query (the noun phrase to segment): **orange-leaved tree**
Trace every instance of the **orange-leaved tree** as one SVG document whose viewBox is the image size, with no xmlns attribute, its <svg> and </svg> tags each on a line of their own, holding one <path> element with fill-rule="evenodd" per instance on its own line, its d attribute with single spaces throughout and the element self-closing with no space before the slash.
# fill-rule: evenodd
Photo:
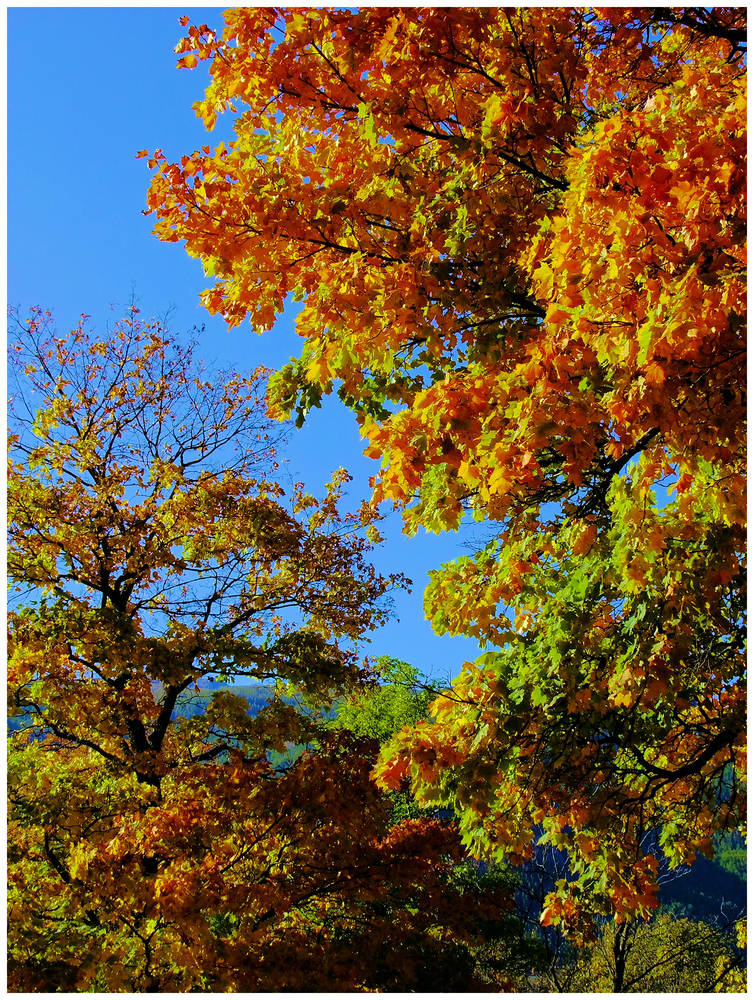
<svg viewBox="0 0 754 1000">
<path fill-rule="evenodd" d="M 384 617 L 383 595 L 402 579 L 379 577 L 368 562 L 363 530 L 374 512 L 340 513 L 341 474 L 320 502 L 298 490 L 288 499 L 274 480 L 275 460 L 263 404 L 264 372 L 223 377 L 200 366 L 191 348 L 131 314 L 101 338 L 81 324 L 67 336 L 55 336 L 47 315 L 35 310 L 27 322 L 14 315 L 11 368 L 15 378 L 9 447 L 9 574 L 15 595 L 10 616 L 9 706 L 16 716 L 9 754 L 9 971 L 15 990 L 127 990 L 435 989 L 439 976 L 464 989 L 464 911 L 480 902 L 445 885 L 460 845 L 451 827 L 434 819 L 391 824 L 391 801 L 370 781 L 376 746 L 326 729 L 316 710 L 356 682 L 361 669 L 352 643 Z M 215 676 L 253 681 L 266 703 L 254 716 L 231 686 L 215 690 L 201 715 L 181 711 L 182 698 Z"/>
<path fill-rule="evenodd" d="M 208 62 L 211 83 L 196 109 L 210 130 L 221 115 L 232 118 L 233 138 L 170 162 L 156 150 L 148 202 L 161 240 L 181 241 L 214 281 L 202 298 L 209 311 L 265 331 L 291 295 L 303 304 L 296 321 L 304 349 L 271 383 L 272 411 L 298 417 L 333 388 L 357 415 L 371 455 L 382 462 L 373 492 L 404 509 L 406 529 L 453 530 L 467 512 L 487 524 L 488 544 L 432 574 L 425 608 L 438 632 L 472 635 L 496 649 L 464 667 L 452 689 L 434 703 L 434 721 L 398 735 L 378 772 L 389 787 L 409 778 L 420 803 L 454 806 L 467 844 L 482 857 L 525 859 L 534 839 L 569 850 L 573 875 L 552 893 L 542 919 L 578 929 L 584 908 L 624 916 L 647 913 L 656 903 L 657 840 L 673 864 L 687 859 L 741 819 L 745 690 L 743 651 L 745 211 L 745 12 L 740 8 L 462 8 L 232 9 L 222 33 L 192 25 L 177 47 L 183 68 Z"/>
</svg>

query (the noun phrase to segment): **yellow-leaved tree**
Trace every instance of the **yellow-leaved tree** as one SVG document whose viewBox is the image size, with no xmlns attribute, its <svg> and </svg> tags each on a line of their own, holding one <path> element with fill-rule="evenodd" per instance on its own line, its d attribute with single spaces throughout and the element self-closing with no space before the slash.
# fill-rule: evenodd
<svg viewBox="0 0 754 1000">
<path fill-rule="evenodd" d="M 13 591 L 7 702 L 15 717 L 8 765 L 9 983 L 16 991 L 144 991 L 427 990 L 473 984 L 470 917 L 478 907 L 509 907 L 508 891 L 486 901 L 447 882 L 461 847 L 452 825 L 431 818 L 392 823 L 390 799 L 369 779 L 377 744 L 327 727 L 317 709 L 351 688 L 361 672 L 354 642 L 385 617 L 383 596 L 401 577 L 379 577 L 366 559 L 370 545 L 362 536 L 375 511 L 340 512 L 344 474 L 337 474 L 320 502 L 298 490 L 288 497 L 275 481 L 274 427 L 263 412 L 264 371 L 242 377 L 217 374 L 200 365 L 193 348 L 132 313 L 100 338 L 83 323 L 66 336 L 55 335 L 49 316 L 37 310 L 26 320 L 14 313 L 11 371 L 15 378 L 10 420 L 8 572 Z M 187 713 L 181 703 L 216 677 L 251 682 L 261 707 L 255 714 L 234 687 L 211 688 L 202 713 Z"/>
</svg>

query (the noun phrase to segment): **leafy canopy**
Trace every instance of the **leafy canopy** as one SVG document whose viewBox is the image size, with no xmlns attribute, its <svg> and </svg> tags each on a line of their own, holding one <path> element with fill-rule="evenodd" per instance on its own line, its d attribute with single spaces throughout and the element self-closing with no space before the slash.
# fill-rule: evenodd
<svg viewBox="0 0 754 1000">
<path fill-rule="evenodd" d="M 490 540 L 478 553 L 438 569 L 426 593 L 426 611 L 438 633 L 472 635 L 492 648 L 433 704 L 434 720 L 398 735 L 378 771 L 390 788 L 408 778 L 420 802 L 456 809 L 467 845 L 480 856 L 525 858 L 533 837 L 569 850 L 575 875 L 552 895 L 543 919 L 578 930 L 585 907 L 623 917 L 647 913 L 656 903 L 656 836 L 673 864 L 710 848 L 715 830 L 734 828 L 742 810 L 745 696 L 743 646 L 745 262 L 745 12 L 740 8 L 464 8 L 230 9 L 223 34 L 192 24 L 177 47 L 182 67 L 208 61 L 211 83 L 196 109 L 208 128 L 229 115 L 234 135 L 170 162 L 156 150 L 149 199 L 160 239 L 183 242 L 212 281 L 202 298 L 209 311 L 266 331 L 290 294 L 303 304 L 297 320 L 303 352 L 273 378 L 269 396 L 273 413 L 298 417 L 333 389 L 357 415 L 371 456 L 382 460 L 373 495 L 404 509 L 406 529 L 453 530 L 467 513 L 485 523 Z"/>
<path fill-rule="evenodd" d="M 289 499 L 276 483 L 270 425 L 263 410 L 264 372 L 244 378 L 210 373 L 196 362 L 192 350 L 132 313 L 100 339 L 82 323 L 68 336 L 55 336 L 48 315 L 34 310 L 27 322 L 15 314 L 12 371 L 16 379 L 9 445 L 9 576 L 15 592 L 10 619 L 8 702 L 17 719 L 8 754 L 9 976 L 19 991 L 203 991 L 433 989 L 440 980 L 462 985 L 470 968 L 468 913 L 490 903 L 447 882 L 461 847 L 450 825 L 429 819 L 392 823 L 390 801 L 370 779 L 375 743 L 327 730 L 315 709 L 344 694 L 361 673 L 353 642 L 384 618 L 384 594 L 402 579 L 379 577 L 368 562 L 363 530 L 375 512 L 340 513 L 344 475 L 338 474 L 321 502 L 297 489 Z M 204 713 L 183 719 L 175 712 L 181 696 L 216 676 L 265 682 L 273 696 L 253 717 L 245 699 L 227 687 L 214 690 Z M 274 765 L 293 743 L 305 748 L 291 765 Z M 493 905 L 510 906 L 506 892 Z"/>
</svg>

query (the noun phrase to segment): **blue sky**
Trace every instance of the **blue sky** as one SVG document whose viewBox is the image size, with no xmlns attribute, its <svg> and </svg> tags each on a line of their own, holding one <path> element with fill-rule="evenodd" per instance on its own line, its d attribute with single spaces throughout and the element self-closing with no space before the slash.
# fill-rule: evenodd
<svg viewBox="0 0 754 1000">
<path fill-rule="evenodd" d="M 192 104 L 203 95 L 204 70 L 176 70 L 173 49 L 182 32 L 177 20 L 184 12 L 195 22 L 221 27 L 221 8 L 14 8 L 8 10 L 8 302 L 23 307 L 36 304 L 53 311 L 59 330 L 69 329 L 84 311 L 100 326 L 117 317 L 134 294 L 143 314 L 160 316 L 171 309 L 170 328 L 177 334 L 204 324 L 201 341 L 206 359 L 243 372 L 260 364 L 277 367 L 299 352 L 291 316 L 285 314 L 271 333 L 259 338 L 247 326 L 229 332 L 221 320 L 211 318 L 199 307 L 198 294 L 207 285 L 199 262 L 190 259 L 180 245 L 160 243 L 151 233 L 153 218 L 142 215 L 149 177 L 146 161 L 134 158 L 137 150 L 161 147 L 170 160 L 211 140 L 192 111 Z M 404 658 L 432 676 L 444 679 L 457 673 L 462 662 L 478 654 L 474 641 L 435 636 L 422 614 L 422 594 L 429 570 L 469 549 L 470 541 L 461 534 L 402 536 L 399 515 L 391 515 L 384 530 L 388 538 L 373 560 L 382 571 L 401 570 L 415 581 L 413 594 L 397 596 L 394 622 L 373 634 L 368 653 Z M 350 496 L 354 504 L 368 495 L 367 481 L 377 464 L 364 458 L 355 419 L 333 398 L 292 436 L 286 452 L 289 474 L 317 493 L 334 469 L 343 464 L 354 476 Z"/>
</svg>

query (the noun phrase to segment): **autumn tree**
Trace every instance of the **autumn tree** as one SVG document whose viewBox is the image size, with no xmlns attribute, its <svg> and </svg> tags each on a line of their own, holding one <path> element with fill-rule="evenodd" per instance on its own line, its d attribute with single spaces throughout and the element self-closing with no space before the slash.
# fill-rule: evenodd
<svg viewBox="0 0 754 1000">
<path fill-rule="evenodd" d="M 370 780 L 376 745 L 324 729 L 315 709 L 347 691 L 361 671 L 353 642 L 385 616 L 384 594 L 401 579 L 379 577 L 368 563 L 363 528 L 374 512 L 340 513 L 343 475 L 337 475 L 322 501 L 297 490 L 288 498 L 276 483 L 270 421 L 263 415 L 264 372 L 221 377 L 198 364 L 193 347 L 169 338 L 157 324 L 140 322 L 135 311 L 100 338 L 82 322 L 69 336 L 55 336 L 48 314 L 13 315 L 8 571 L 12 587 L 8 703 L 18 722 L 9 747 L 9 967 L 11 988 L 23 991 L 240 991 L 316 989 L 434 989 L 439 977 L 460 989 L 473 988 L 473 976 L 466 977 L 464 913 L 484 902 L 446 884 L 460 845 L 449 825 L 430 819 L 391 824 L 389 799 Z M 204 714 L 182 719 L 176 712 L 179 697 L 209 676 L 252 679 L 274 689 L 268 703 L 253 717 L 245 700 L 228 687 L 215 691 Z M 290 767 L 275 768 L 271 756 L 295 742 L 305 750 Z"/>
<path fill-rule="evenodd" d="M 607 925 L 597 941 L 579 954 L 573 968 L 564 972 L 569 992 L 650 993 L 681 993 L 746 992 L 746 975 L 743 952 L 745 928 L 740 926 L 737 933 L 683 918 L 675 918 L 669 913 L 660 913 L 651 920 Z"/>
<path fill-rule="evenodd" d="M 715 831 L 735 828 L 743 811 L 745 680 L 743 645 L 745 262 L 745 12 L 743 8 L 462 8 L 230 9 L 222 32 L 191 24 L 177 47 L 182 68 L 207 63 L 211 82 L 195 109 L 210 131 L 222 115 L 232 123 L 233 137 L 170 161 L 157 149 L 148 201 L 161 240 L 182 241 L 212 280 L 202 299 L 209 311 L 262 331 L 271 327 L 289 295 L 298 300 L 302 353 L 272 380 L 273 412 L 303 420 L 308 408 L 333 389 L 357 416 L 371 456 L 382 460 L 373 495 L 403 508 L 406 529 L 454 530 L 465 514 L 485 522 L 488 544 L 432 574 L 424 606 L 437 632 L 473 636 L 492 650 L 464 667 L 452 688 L 434 702 L 432 721 L 397 736 L 379 771 L 387 787 L 409 780 L 419 802 L 456 810 L 467 846 L 479 856 L 524 861 L 536 840 L 569 851 L 571 872 L 548 898 L 542 919 L 578 932 L 589 910 L 627 917 L 645 915 L 656 905 L 657 842 L 674 865 L 710 848 Z"/>
</svg>

